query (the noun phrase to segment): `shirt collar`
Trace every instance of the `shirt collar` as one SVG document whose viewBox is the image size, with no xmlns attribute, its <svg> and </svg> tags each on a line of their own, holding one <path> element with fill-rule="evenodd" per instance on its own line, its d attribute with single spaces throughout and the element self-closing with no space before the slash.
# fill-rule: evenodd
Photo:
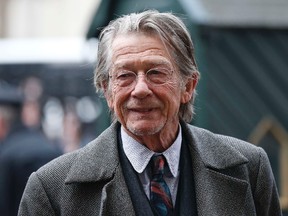
<svg viewBox="0 0 288 216">
<path fill-rule="evenodd" d="M 125 154 L 132 165 L 136 172 L 141 173 L 144 171 L 149 162 L 151 158 L 154 154 L 159 154 L 152 151 L 143 145 L 127 134 L 122 125 L 121 128 L 121 135 L 123 146 L 123 147 Z M 169 148 L 162 153 L 165 157 L 172 175 L 176 178 L 178 171 L 179 167 L 180 153 L 182 138 L 181 126 L 179 124 L 179 131 L 175 141 L 174 142 Z"/>
</svg>

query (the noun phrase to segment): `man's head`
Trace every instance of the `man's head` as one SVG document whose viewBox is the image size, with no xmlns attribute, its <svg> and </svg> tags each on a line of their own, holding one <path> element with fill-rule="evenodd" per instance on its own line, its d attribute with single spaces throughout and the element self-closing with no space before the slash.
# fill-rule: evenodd
<svg viewBox="0 0 288 216">
<path fill-rule="evenodd" d="M 153 35 L 159 38 L 163 42 L 170 54 L 184 83 L 188 79 L 195 79 L 196 83 L 199 77 L 199 73 L 197 67 L 194 54 L 194 47 L 189 32 L 181 20 L 177 17 L 170 13 L 160 13 L 156 11 L 146 11 L 138 14 L 134 13 L 121 17 L 110 23 L 107 27 L 102 30 L 98 50 L 98 63 L 95 72 L 95 85 L 98 90 L 103 91 L 109 91 L 111 86 L 109 77 L 109 73 L 113 65 L 112 55 L 113 51 L 111 48 L 113 41 L 120 35 L 127 35 L 131 33 L 139 33 L 147 35 Z M 196 93 L 195 89 L 189 103 L 181 104 L 179 112 L 179 117 L 185 121 L 190 122 L 193 116 L 193 104 Z"/>
<path fill-rule="evenodd" d="M 175 137 L 178 127 L 180 118 L 190 123 L 193 113 L 193 102 L 195 93 L 195 89 L 199 75 L 194 57 L 194 48 L 189 34 L 185 26 L 181 20 L 170 13 L 160 13 L 156 11 L 148 11 L 141 13 L 128 15 L 117 19 L 104 28 L 100 36 L 100 40 L 98 50 L 98 62 L 95 72 L 95 84 L 98 90 L 102 90 L 106 98 L 109 107 L 115 118 L 119 121 L 129 134 L 143 143 L 149 143 L 162 142 L 169 146 Z M 163 145 L 162 148 L 155 148 L 156 151 L 161 151 L 168 147 Z M 151 142 L 151 137 L 158 139 Z M 165 136 L 165 140 L 159 141 Z"/>
</svg>

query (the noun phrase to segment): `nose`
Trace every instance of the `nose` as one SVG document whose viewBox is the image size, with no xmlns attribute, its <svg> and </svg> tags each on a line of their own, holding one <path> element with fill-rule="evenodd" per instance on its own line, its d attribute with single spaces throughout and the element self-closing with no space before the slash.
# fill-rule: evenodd
<svg viewBox="0 0 288 216">
<path fill-rule="evenodd" d="M 146 78 L 145 74 L 138 74 L 138 76 L 136 80 L 134 81 L 136 82 L 133 90 L 131 94 L 132 96 L 140 98 L 144 98 L 152 93 L 151 89 L 150 89 L 148 84 Z"/>
</svg>

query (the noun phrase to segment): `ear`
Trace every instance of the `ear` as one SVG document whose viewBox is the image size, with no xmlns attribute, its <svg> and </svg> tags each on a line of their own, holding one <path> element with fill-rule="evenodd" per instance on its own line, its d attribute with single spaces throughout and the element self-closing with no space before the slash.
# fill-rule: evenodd
<svg viewBox="0 0 288 216">
<path fill-rule="evenodd" d="M 112 110 L 113 112 L 114 106 L 113 99 L 111 98 L 106 98 L 107 104 L 111 112 Z"/>
<path fill-rule="evenodd" d="M 183 90 L 181 97 L 181 103 L 185 104 L 185 103 L 189 102 L 193 95 L 198 82 L 198 77 L 197 75 L 193 75 L 193 77 L 188 79 Z"/>
</svg>

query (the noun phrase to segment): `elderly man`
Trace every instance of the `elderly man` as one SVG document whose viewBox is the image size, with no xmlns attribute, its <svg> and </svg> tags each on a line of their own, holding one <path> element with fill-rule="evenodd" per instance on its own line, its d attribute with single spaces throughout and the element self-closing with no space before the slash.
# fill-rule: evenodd
<svg viewBox="0 0 288 216">
<path fill-rule="evenodd" d="M 193 117 L 193 102 L 199 74 L 194 58 L 194 49 L 189 33 L 181 20 L 170 13 L 160 13 L 156 11 L 147 11 L 140 13 L 123 16 L 110 23 L 101 33 L 98 51 L 98 61 L 95 71 L 95 84 L 97 89 L 103 92 L 114 119 L 113 124 L 96 139 L 82 149 L 58 158 L 31 175 L 22 198 L 19 215 L 152 215 L 250 215 L 281 215 L 277 191 L 267 156 L 263 150 L 248 143 L 233 138 L 215 134 L 188 124 Z"/>
</svg>

